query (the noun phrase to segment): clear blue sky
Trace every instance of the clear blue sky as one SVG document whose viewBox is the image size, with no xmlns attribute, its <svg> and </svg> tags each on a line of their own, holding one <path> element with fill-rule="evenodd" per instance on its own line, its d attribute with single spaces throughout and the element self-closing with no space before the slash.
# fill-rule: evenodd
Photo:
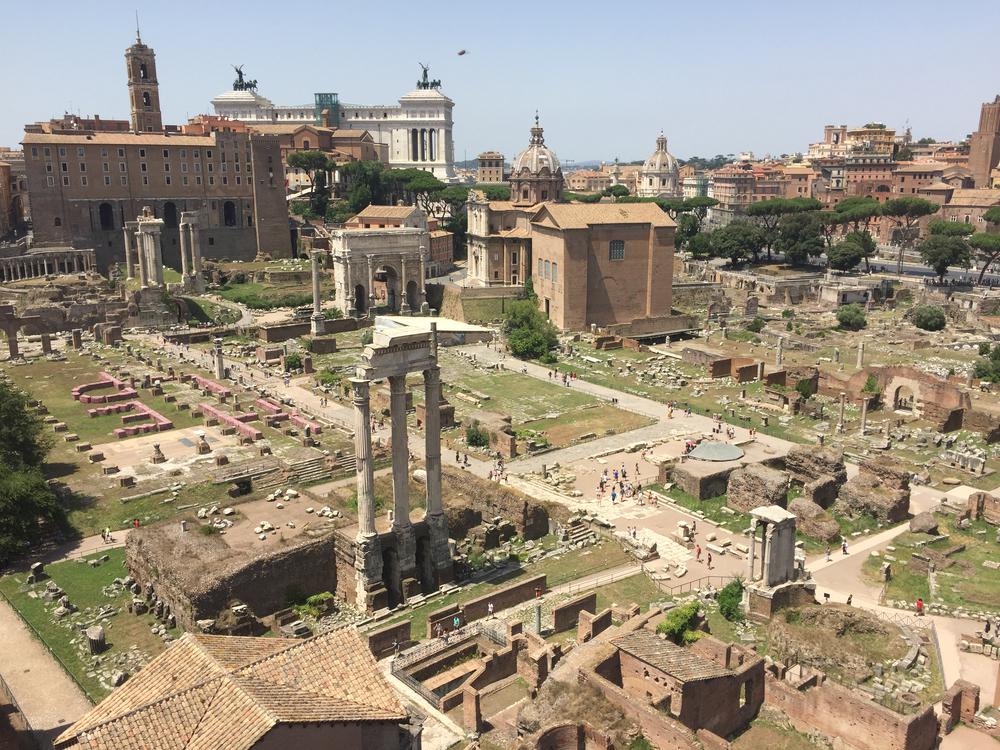
<svg viewBox="0 0 1000 750">
<path fill-rule="evenodd" d="M 960 138 L 977 127 L 980 104 L 1000 93 L 1000 65 L 996 58 L 1000 16 L 998 0 L 939 2 L 777 0 L 694 2 L 508 0 L 281 3 L 271 1 L 142 3 L 101 0 L 86 3 L 43 0 L 44 10 L 30 2 L 9 3 L 4 8 L 3 107 L 0 111 L 0 144 L 18 143 L 24 123 L 59 115 L 65 110 L 120 119 L 128 116 L 123 53 L 134 37 L 134 10 L 138 5 L 143 40 L 155 49 L 165 120 L 173 124 L 210 109 L 209 99 L 231 87 L 233 63 L 242 63 L 262 94 L 278 104 L 306 103 L 315 91 L 334 91 L 351 103 L 391 103 L 413 87 L 423 60 L 454 102 L 456 159 L 495 147 L 510 156 L 525 145 L 535 108 L 539 109 L 548 144 L 564 160 L 645 158 L 662 128 L 674 153 L 682 157 L 753 150 L 756 154 L 793 152 L 820 138 L 824 123 L 862 124 L 873 119 L 901 129 L 908 120 L 916 137 Z"/>
</svg>

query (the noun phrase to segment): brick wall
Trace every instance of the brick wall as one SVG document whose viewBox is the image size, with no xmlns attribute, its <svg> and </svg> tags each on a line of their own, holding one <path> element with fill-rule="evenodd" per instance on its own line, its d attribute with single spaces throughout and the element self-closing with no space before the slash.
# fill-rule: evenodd
<svg viewBox="0 0 1000 750">
<path fill-rule="evenodd" d="M 846 688 L 829 682 L 804 690 L 799 690 L 785 682 L 768 677 L 765 695 L 765 704 L 784 712 L 799 731 L 807 732 L 814 731 L 839 738 L 845 750 L 931 750 L 937 743 L 937 720 L 931 705 L 915 715 L 905 716 L 856 695 Z"/>
<path fill-rule="evenodd" d="M 394 653 L 394 643 L 398 643 L 401 650 L 411 644 L 411 621 L 405 621 L 395 624 L 386 626 L 368 633 L 367 638 L 368 646 L 377 660 Z"/>
<path fill-rule="evenodd" d="M 556 632 L 561 632 L 577 625 L 579 614 L 584 611 L 591 613 L 596 612 L 596 592 L 592 592 L 575 597 L 553 609 L 553 624 Z"/>
<path fill-rule="evenodd" d="M 489 605 L 492 601 L 496 613 L 505 609 L 529 600 L 535 598 L 535 588 L 539 587 L 544 594 L 546 590 L 546 577 L 545 574 L 529 578 L 481 597 L 470 600 L 460 605 L 454 605 L 429 613 L 427 617 L 428 636 L 434 634 L 436 625 L 440 624 L 447 630 L 454 630 L 453 617 L 459 616 L 460 626 L 487 616 Z"/>
<path fill-rule="evenodd" d="M 580 611 L 578 616 L 577 635 L 577 641 L 580 643 L 585 643 L 608 628 L 612 626 L 612 608 L 607 608 L 595 614 L 585 611 Z"/>
</svg>

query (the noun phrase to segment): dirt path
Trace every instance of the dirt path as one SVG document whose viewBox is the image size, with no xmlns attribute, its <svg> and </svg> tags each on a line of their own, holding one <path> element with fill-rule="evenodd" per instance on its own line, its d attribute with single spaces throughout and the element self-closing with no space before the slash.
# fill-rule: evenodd
<svg viewBox="0 0 1000 750">
<path fill-rule="evenodd" d="M 75 721 L 93 707 L 85 695 L 42 643 L 38 641 L 5 599 L 0 596 L 0 632 L 3 636 L 3 646 L 0 650 L 0 671 L 43 748 L 51 747 L 51 741 L 69 724 Z"/>
</svg>

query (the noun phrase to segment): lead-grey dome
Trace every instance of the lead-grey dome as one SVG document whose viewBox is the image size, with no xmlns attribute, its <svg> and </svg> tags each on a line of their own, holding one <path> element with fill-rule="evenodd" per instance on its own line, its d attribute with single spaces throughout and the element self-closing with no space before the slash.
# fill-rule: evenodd
<svg viewBox="0 0 1000 750">
<path fill-rule="evenodd" d="M 538 115 L 535 116 L 535 125 L 531 129 L 531 135 L 528 148 L 517 154 L 512 163 L 511 174 L 518 174 L 525 170 L 532 174 L 539 174 L 543 169 L 547 169 L 549 173 L 554 174 L 561 169 L 559 161 L 552 150 L 544 144 L 543 129 L 539 126 Z"/>
</svg>

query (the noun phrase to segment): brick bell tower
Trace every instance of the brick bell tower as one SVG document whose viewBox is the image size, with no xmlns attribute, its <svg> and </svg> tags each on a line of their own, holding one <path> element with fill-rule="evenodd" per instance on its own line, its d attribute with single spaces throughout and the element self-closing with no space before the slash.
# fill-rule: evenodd
<svg viewBox="0 0 1000 750">
<path fill-rule="evenodd" d="M 126 50 L 125 55 L 127 69 L 131 116 L 132 132 L 162 132 L 163 128 L 156 73 L 154 50 L 142 43 L 137 23 L 136 42 Z"/>
</svg>

